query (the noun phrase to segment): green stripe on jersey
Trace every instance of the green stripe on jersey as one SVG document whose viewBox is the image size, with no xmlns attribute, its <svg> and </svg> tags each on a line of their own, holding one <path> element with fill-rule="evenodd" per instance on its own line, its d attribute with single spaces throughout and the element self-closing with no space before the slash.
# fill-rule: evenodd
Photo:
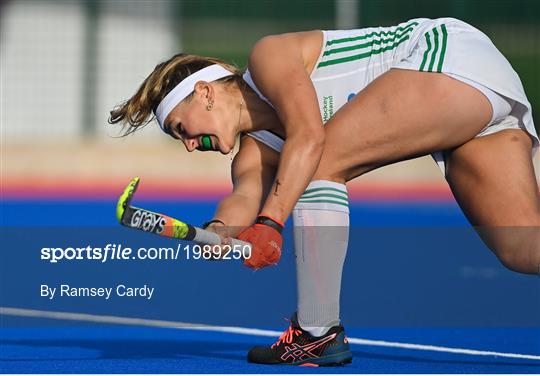
<svg viewBox="0 0 540 376">
<path fill-rule="evenodd" d="M 441 52 L 437 69 L 437 72 L 441 73 L 446 50 L 447 40 L 447 32 L 445 24 L 441 24 L 442 38 L 442 43 Z"/>
<path fill-rule="evenodd" d="M 380 45 L 383 43 L 394 42 L 397 38 L 398 40 L 402 37 L 413 30 L 413 28 L 409 28 L 402 33 L 398 35 L 397 34 L 391 38 L 378 40 L 377 39 L 373 39 L 369 41 L 364 43 L 351 46 L 343 47 L 325 51 L 323 56 L 328 56 L 332 54 L 350 51 L 364 48 L 372 46 L 375 44 Z"/>
<path fill-rule="evenodd" d="M 433 28 L 432 30 L 434 35 L 434 49 L 431 56 L 430 64 L 428 70 L 428 72 L 432 72 L 432 69 L 437 55 L 439 43 L 438 36 L 437 28 Z"/>
<path fill-rule="evenodd" d="M 317 194 L 305 195 L 305 194 L 300 197 L 300 200 L 307 199 L 317 199 L 326 198 L 342 200 L 345 202 L 348 202 L 348 199 L 344 197 L 338 195 L 325 193 L 320 193 L 322 194 Z"/>
<path fill-rule="evenodd" d="M 393 44 L 377 50 L 373 50 L 360 54 L 346 57 L 327 61 L 322 62 L 316 67 L 318 68 L 326 66 L 338 64 L 362 59 L 374 55 L 391 50 L 397 47 L 402 43 L 409 39 L 409 35 L 404 37 L 404 38 Z"/>
<path fill-rule="evenodd" d="M 369 38 L 373 36 L 393 35 L 402 30 L 404 30 L 410 27 L 418 26 L 418 23 L 413 21 L 405 26 L 396 28 L 395 30 L 391 31 L 372 32 L 361 36 L 355 37 L 344 38 L 326 41 L 326 46 L 330 46 L 336 44 L 348 42 L 352 42 L 361 40 Z"/>
</svg>

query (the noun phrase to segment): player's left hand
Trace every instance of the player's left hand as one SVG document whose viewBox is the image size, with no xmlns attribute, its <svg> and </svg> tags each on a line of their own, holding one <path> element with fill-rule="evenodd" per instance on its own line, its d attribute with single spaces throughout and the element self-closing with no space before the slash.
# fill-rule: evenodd
<svg viewBox="0 0 540 376">
<path fill-rule="evenodd" d="M 256 270 L 269 265 L 274 265 L 278 263 L 281 257 L 282 237 L 281 232 L 283 228 L 283 224 L 267 216 L 260 215 L 257 219 L 255 224 L 242 231 L 236 238 L 251 243 L 252 247 L 251 257 L 244 260 L 244 265 Z"/>
<path fill-rule="evenodd" d="M 204 230 L 216 233 L 220 237 L 221 241 L 221 245 L 211 245 L 211 258 L 208 259 L 210 260 L 216 261 L 221 259 L 230 252 L 231 248 L 231 235 L 230 233 L 231 229 L 228 225 L 227 227 L 224 222 L 218 219 L 213 219 L 201 225 Z M 202 247 L 206 244 L 201 244 Z"/>
</svg>

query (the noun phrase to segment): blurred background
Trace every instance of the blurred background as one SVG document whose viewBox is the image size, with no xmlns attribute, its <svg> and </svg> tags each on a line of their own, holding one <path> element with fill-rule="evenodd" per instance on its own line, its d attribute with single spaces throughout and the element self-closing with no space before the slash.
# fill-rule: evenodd
<svg viewBox="0 0 540 376">
<path fill-rule="evenodd" d="M 534 109 L 540 108 L 540 3 L 534 0 L 477 0 L 415 1 L 413 6 L 408 2 L 389 0 L 237 0 L 229 1 L 207 0 L 194 1 L 186 0 L 111 0 L 1 0 L 1 54 L 2 189 L 5 194 L 16 195 L 23 191 L 54 196 L 59 192 L 78 190 L 87 195 L 114 195 L 132 176 L 139 175 L 143 178 L 143 186 L 157 194 L 181 194 L 187 192 L 226 192 L 229 188 L 229 158 L 216 155 L 196 153 L 188 157 L 180 144 L 160 133 L 155 122 L 131 137 L 118 139 L 119 127 L 107 125 L 108 112 L 117 104 L 130 97 L 156 64 L 180 51 L 219 57 L 244 68 L 250 48 L 260 37 L 270 34 L 313 29 L 349 28 L 396 24 L 414 17 L 456 17 L 469 22 L 486 33 L 510 61 L 521 78 Z M 373 172 L 351 184 L 352 195 L 373 195 L 375 191 L 391 195 L 421 190 L 450 197 L 441 175 L 428 157 Z"/>
<path fill-rule="evenodd" d="M 133 175 L 142 177 L 137 204 L 200 224 L 211 217 L 217 201 L 230 190 L 230 157 L 207 153 L 187 153 L 181 143 L 163 134 L 155 122 L 129 137 L 119 138 L 119 127 L 106 124 L 109 112 L 115 105 L 130 97 L 156 64 L 181 51 L 219 57 L 244 68 L 250 48 L 261 36 L 300 30 L 389 26 L 417 17 L 457 17 L 486 32 L 519 73 L 540 125 L 540 1 L 533 0 L 334 0 L 109 0 L 0 0 L 1 127 L 2 226 L 61 226 L 80 227 L 72 236 L 84 238 L 88 226 L 116 226 L 119 239 L 132 240 L 132 231 L 118 227 L 114 216 L 116 199 Z M 540 287 L 538 280 L 506 271 L 472 232 L 451 194 L 440 172 L 429 156 L 382 168 L 350 183 L 352 234 L 344 283 L 344 313 L 350 325 L 465 325 L 540 326 Z M 153 264 L 83 268 L 72 264 L 68 274 L 58 274 L 62 269 L 36 261 L 37 236 L 19 235 L 16 239 L 33 238 L 34 243 L 16 253 L 4 242 L 0 278 L 1 305 L 110 314 L 111 305 L 95 307 L 85 300 L 71 305 L 39 299 L 34 286 L 51 278 L 93 281 L 98 274 L 102 280 L 145 276 L 164 286 L 156 304 L 134 305 L 118 313 L 158 318 L 212 321 L 208 308 L 217 304 L 225 317 L 234 317 L 236 305 L 246 301 L 245 295 L 256 302 L 251 309 L 267 312 L 256 325 L 282 325 L 281 318 L 294 310 L 294 257 L 287 251 L 280 266 L 254 274 L 238 265 L 226 267 L 188 264 L 179 266 Z M 278 283 L 287 292 L 280 301 L 264 299 L 255 288 L 275 289 Z M 181 288 L 191 309 L 171 309 L 171 297 Z M 459 226 L 459 230 L 435 234 L 428 231 L 431 226 Z M 42 237 L 63 243 L 62 232 L 58 227 Z M 25 293 L 15 294 L 8 289 L 17 281 Z M 204 276 L 213 274 L 222 284 L 217 290 L 214 282 Z M 365 226 L 378 226 L 378 231 L 365 233 Z M 398 230 L 404 226 L 417 227 L 413 232 Z M 204 286 L 206 299 L 201 299 L 200 286 Z M 244 296 L 234 287 L 245 286 Z M 452 243 L 466 237 L 466 243 Z"/>
</svg>

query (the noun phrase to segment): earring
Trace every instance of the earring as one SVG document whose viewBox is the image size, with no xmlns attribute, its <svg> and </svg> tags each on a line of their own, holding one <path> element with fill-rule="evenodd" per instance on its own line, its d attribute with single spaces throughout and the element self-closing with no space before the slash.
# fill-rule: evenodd
<svg viewBox="0 0 540 376">
<path fill-rule="evenodd" d="M 208 110 L 206 111 L 211 111 L 213 107 L 214 103 L 214 101 L 213 100 L 209 100 L 209 101 L 206 108 Z"/>
</svg>

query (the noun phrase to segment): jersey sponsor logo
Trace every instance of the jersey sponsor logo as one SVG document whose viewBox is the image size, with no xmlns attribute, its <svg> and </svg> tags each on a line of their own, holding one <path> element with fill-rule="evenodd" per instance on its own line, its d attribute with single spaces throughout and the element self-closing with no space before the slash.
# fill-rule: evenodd
<svg viewBox="0 0 540 376">
<path fill-rule="evenodd" d="M 319 356 L 315 355 L 314 351 L 319 349 L 325 344 L 331 341 L 336 337 L 337 333 L 333 334 L 325 337 L 317 341 L 306 344 L 302 346 L 292 342 L 290 346 L 285 346 L 285 351 L 281 358 L 284 362 L 287 362 L 289 358 L 293 362 L 301 361 L 307 358 L 318 358 Z"/>
<path fill-rule="evenodd" d="M 163 231 L 166 224 L 166 220 L 160 215 L 143 210 L 136 210 L 133 214 L 131 218 L 131 226 L 145 231 L 159 234 Z"/>
<path fill-rule="evenodd" d="M 333 116 L 334 112 L 334 103 L 333 96 L 324 96 L 323 99 L 323 123 L 325 123 Z"/>
</svg>

